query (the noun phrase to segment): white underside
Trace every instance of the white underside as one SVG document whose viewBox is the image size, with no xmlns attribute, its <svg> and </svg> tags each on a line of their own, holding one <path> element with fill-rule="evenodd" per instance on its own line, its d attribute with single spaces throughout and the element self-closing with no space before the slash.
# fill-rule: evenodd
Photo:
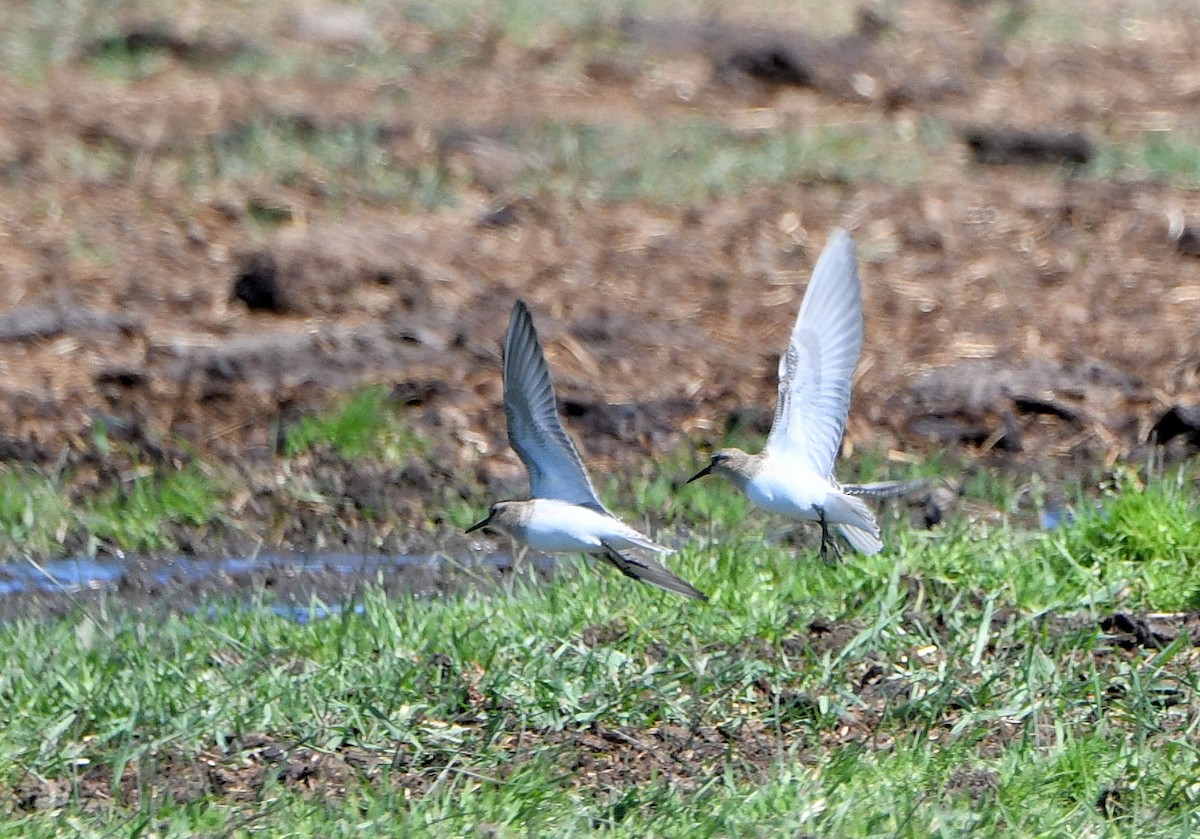
<svg viewBox="0 0 1200 839">
<path fill-rule="evenodd" d="M 820 511 L 830 506 L 830 496 L 841 495 L 829 481 L 804 467 L 780 468 L 768 460 L 764 464 L 762 469 L 747 482 L 746 495 L 753 503 L 766 510 L 789 518 L 816 521 L 820 518 Z M 828 510 L 825 517 L 831 522 L 841 522 Z M 858 524 L 857 520 L 845 523 Z"/>
<path fill-rule="evenodd" d="M 877 553 L 882 547 L 878 526 L 872 514 L 861 499 L 848 496 L 834 484 L 803 465 L 781 461 L 767 461 L 763 468 L 747 482 L 745 489 L 747 497 L 758 506 L 768 511 L 793 519 L 819 522 L 823 515 L 827 525 L 836 526 L 856 549 L 867 554 Z"/>
<path fill-rule="evenodd" d="M 602 550 L 602 541 L 618 550 L 639 547 L 661 552 L 669 551 L 615 518 L 585 507 L 557 500 L 534 499 L 530 518 L 514 536 L 535 550 L 546 552 L 596 552 Z"/>
</svg>

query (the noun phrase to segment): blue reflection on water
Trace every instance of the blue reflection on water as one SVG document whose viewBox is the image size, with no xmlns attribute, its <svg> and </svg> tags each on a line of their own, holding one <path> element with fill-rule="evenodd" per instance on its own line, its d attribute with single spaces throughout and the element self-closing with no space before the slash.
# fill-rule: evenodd
<svg viewBox="0 0 1200 839">
<path fill-rule="evenodd" d="M 244 575 L 259 571 L 267 571 L 353 575 L 411 567 L 428 567 L 432 569 L 481 565 L 486 568 L 507 568 L 513 562 L 508 555 L 491 554 L 460 563 L 442 556 L 337 553 L 310 554 L 263 553 L 251 557 L 201 558 L 178 556 L 155 561 L 149 579 L 160 586 L 175 582 L 195 582 L 219 574 Z M 30 561 L 0 564 L 0 598 L 32 593 L 53 594 L 73 594 L 81 591 L 115 589 L 134 565 L 133 559 L 122 557 L 89 558 L 79 557 L 36 563 Z M 280 603 L 269 606 L 278 615 L 302 624 L 343 613 L 344 606 L 315 606 Z M 530 564 L 541 567 L 551 564 L 552 559 L 538 557 Z M 353 608 L 356 614 L 362 610 L 360 605 Z"/>
<path fill-rule="evenodd" d="M 330 605 L 308 605 L 277 603 L 269 606 L 270 610 L 281 617 L 285 618 L 301 625 L 305 625 L 313 621 L 341 615 L 346 611 L 344 606 L 338 604 Z M 364 605 L 360 603 L 354 605 L 350 611 L 354 614 L 363 614 L 365 610 Z"/>
<path fill-rule="evenodd" d="M 29 592 L 75 592 L 80 590 L 105 588 L 118 582 L 125 573 L 125 563 L 121 560 L 103 560 L 84 558 L 73 558 L 47 562 L 36 565 L 32 563 L 6 564 L 0 565 L 0 597 Z"/>
</svg>

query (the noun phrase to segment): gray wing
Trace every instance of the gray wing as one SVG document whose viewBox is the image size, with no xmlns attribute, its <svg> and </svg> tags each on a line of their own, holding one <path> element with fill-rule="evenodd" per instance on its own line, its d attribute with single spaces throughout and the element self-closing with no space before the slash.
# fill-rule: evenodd
<svg viewBox="0 0 1200 839">
<path fill-rule="evenodd" d="M 863 343 L 863 320 L 861 290 L 852 240 L 844 230 L 837 229 L 833 234 L 818 260 L 804 298 L 787 349 L 780 360 L 778 397 L 773 424 L 765 449 L 771 453 L 799 459 L 823 477 L 831 474 L 850 406 L 852 377 Z"/>
<path fill-rule="evenodd" d="M 509 441 L 527 469 L 530 481 L 531 497 L 565 501 L 608 513 L 599 500 L 576 448 L 566 433 L 558 416 L 554 391 L 542 348 L 528 310 L 523 301 L 519 300 L 514 304 L 506 339 L 503 370 L 505 411 Z"/>
</svg>

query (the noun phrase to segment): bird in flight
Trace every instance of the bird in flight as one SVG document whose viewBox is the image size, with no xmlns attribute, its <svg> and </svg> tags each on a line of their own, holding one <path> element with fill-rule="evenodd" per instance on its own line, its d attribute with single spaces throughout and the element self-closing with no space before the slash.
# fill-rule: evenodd
<svg viewBox="0 0 1200 839">
<path fill-rule="evenodd" d="M 854 548 L 866 554 L 878 553 L 883 545 L 878 524 L 862 498 L 882 498 L 905 493 L 922 482 L 892 481 L 858 485 L 840 485 L 833 476 L 833 467 L 840 445 L 851 401 L 851 381 L 863 344 L 863 314 L 860 284 L 852 239 L 843 229 L 834 230 L 815 267 L 786 350 L 780 360 L 778 394 L 772 427 L 762 453 L 752 455 L 735 447 L 716 450 L 709 464 L 689 479 L 689 483 L 711 473 L 728 479 L 757 506 L 789 518 L 819 522 L 821 529 L 821 556 L 838 549 L 829 530 L 834 525 Z"/>
<path fill-rule="evenodd" d="M 696 599 L 707 600 L 707 596 L 652 558 L 626 555 L 623 551 L 636 548 L 662 555 L 675 552 L 620 521 L 600 502 L 576 448 L 561 424 L 549 371 L 529 310 L 523 301 L 517 300 L 513 307 L 504 350 L 503 369 L 503 392 L 508 438 L 529 474 L 531 499 L 523 501 L 498 501 L 492 505 L 486 518 L 467 529 L 468 533 L 484 528 L 500 531 L 536 550 L 547 552 L 581 552 L 602 557 L 628 577 Z"/>
</svg>

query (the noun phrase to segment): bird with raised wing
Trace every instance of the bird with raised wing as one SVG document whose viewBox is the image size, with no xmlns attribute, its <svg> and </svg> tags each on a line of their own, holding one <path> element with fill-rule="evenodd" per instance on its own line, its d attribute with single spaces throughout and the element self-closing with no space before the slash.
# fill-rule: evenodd
<svg viewBox="0 0 1200 839">
<path fill-rule="evenodd" d="M 504 350 L 503 369 L 503 394 L 509 441 L 529 473 L 531 499 L 523 501 L 499 501 L 492 505 L 486 518 L 467 529 L 468 533 L 485 527 L 500 531 L 540 552 L 581 552 L 602 557 L 628 577 L 696 599 L 707 600 L 706 596 L 653 558 L 625 555 L 622 551 L 638 549 L 660 554 L 674 553 L 672 549 L 658 543 L 617 519 L 600 501 L 574 445 L 560 422 L 554 391 L 544 353 L 527 306 L 519 299 L 513 307 Z"/>
<path fill-rule="evenodd" d="M 757 506 L 789 518 L 819 522 L 821 529 L 821 556 L 836 548 L 828 527 L 835 526 L 851 545 L 863 553 L 874 554 L 883 548 L 879 526 L 862 498 L 883 498 L 913 490 L 920 482 L 884 482 L 860 485 L 840 485 L 832 475 L 850 406 L 852 377 L 863 343 L 863 313 L 860 284 L 852 239 L 843 229 L 834 230 L 815 267 L 786 350 L 780 360 L 778 394 L 772 427 L 762 453 L 752 455 L 735 447 L 716 450 L 709 464 L 689 479 L 689 483 L 711 473 L 728 479 Z"/>
</svg>

